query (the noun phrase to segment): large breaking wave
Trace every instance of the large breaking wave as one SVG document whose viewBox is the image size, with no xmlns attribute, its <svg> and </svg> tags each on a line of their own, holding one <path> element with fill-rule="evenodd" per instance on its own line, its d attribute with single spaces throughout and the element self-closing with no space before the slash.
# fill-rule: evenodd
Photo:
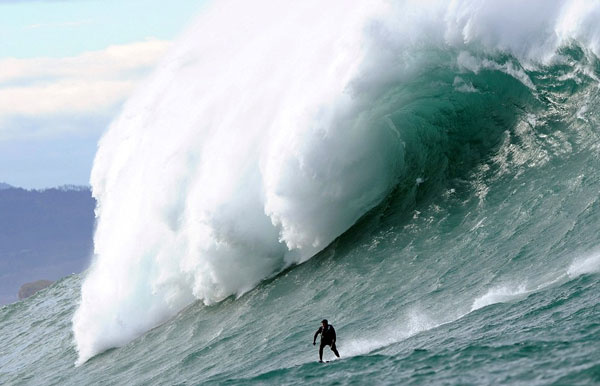
<svg viewBox="0 0 600 386">
<path fill-rule="evenodd" d="M 212 3 L 170 53 L 150 80 L 133 96 L 100 142 L 91 181 L 98 204 L 95 258 L 83 284 L 81 304 L 72 321 L 80 363 L 105 349 L 123 344 L 170 317 L 198 298 L 208 304 L 245 292 L 287 266 L 308 260 L 399 187 L 410 196 L 412 187 L 428 179 L 444 179 L 456 169 L 473 163 L 500 145 L 503 132 L 518 119 L 523 104 L 535 104 L 539 92 L 528 74 L 549 65 L 573 64 L 563 49 L 574 46 L 590 59 L 600 54 L 600 1 L 406 1 L 399 4 L 385 1 L 223 1 Z M 594 74 L 580 64 L 568 67 L 594 78 Z M 508 92 L 505 83 L 517 85 Z"/>
</svg>

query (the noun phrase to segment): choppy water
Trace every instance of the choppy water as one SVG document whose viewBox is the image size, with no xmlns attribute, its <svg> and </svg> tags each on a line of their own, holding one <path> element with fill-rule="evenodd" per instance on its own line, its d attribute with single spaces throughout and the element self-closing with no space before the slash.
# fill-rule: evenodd
<svg viewBox="0 0 600 386">
<path fill-rule="evenodd" d="M 507 5 L 512 13 L 502 14 L 493 2 L 454 2 L 445 15 L 446 41 L 429 28 L 427 39 L 395 43 L 393 32 L 404 33 L 415 25 L 398 29 L 391 14 L 367 35 L 366 52 L 349 83 L 351 101 L 328 112 L 331 95 L 302 104 L 321 106 L 311 121 L 322 118 L 333 126 L 315 130 L 259 131 L 269 112 L 249 121 L 247 131 L 229 125 L 250 116 L 240 104 L 226 109 L 230 115 L 218 126 L 235 135 L 222 136 L 217 129 L 193 131 L 199 122 L 205 122 L 201 113 L 189 121 L 176 118 L 186 135 L 171 142 L 160 121 L 195 104 L 181 106 L 181 100 L 197 92 L 190 74 L 195 74 L 198 46 L 190 43 L 198 30 L 192 30 L 150 82 L 127 108 L 102 143 L 95 167 L 94 190 L 100 201 L 96 261 L 86 276 L 73 275 L 25 301 L 0 308 L 0 384 L 600 384 L 600 77 L 595 24 L 586 24 L 597 3 L 558 2 L 544 11 Z M 317 348 L 310 343 L 320 320 L 326 317 L 336 327 L 341 360 L 317 364 Z M 158 140 L 167 148 L 156 156 L 167 164 L 158 173 L 177 172 L 179 177 L 156 181 L 143 164 Z M 199 138 L 214 145 L 236 144 L 235 138 L 249 141 L 234 152 L 209 151 L 190 139 Z M 464 43 L 453 43 L 447 36 L 455 16 L 463 26 Z M 494 18 L 515 20 L 515 12 L 522 11 L 512 28 L 494 29 Z M 141 199 L 135 195 L 145 178 L 151 178 L 155 186 Z M 231 181 L 206 168 L 251 165 L 225 173 Z M 547 39 L 549 23 L 571 38 Z M 569 11 L 572 33 L 554 18 Z M 214 106 L 222 106 L 220 98 L 199 109 L 213 118 Z M 176 151 L 204 172 L 172 160 Z M 235 101 L 246 100 L 249 114 L 258 106 L 243 96 L 257 93 L 246 90 Z M 245 75 L 239 81 L 271 79 L 265 73 Z M 296 170 L 290 160 L 299 157 L 306 167 Z M 131 186 L 110 185 L 129 177 Z M 289 167 L 279 169 L 268 162 L 286 162 Z M 325 224 L 341 231 L 320 233 Z M 303 218 L 303 208 L 318 218 Z M 286 83 L 277 85 L 274 90 L 286 90 Z M 165 79 L 185 89 L 165 85 Z"/>
</svg>

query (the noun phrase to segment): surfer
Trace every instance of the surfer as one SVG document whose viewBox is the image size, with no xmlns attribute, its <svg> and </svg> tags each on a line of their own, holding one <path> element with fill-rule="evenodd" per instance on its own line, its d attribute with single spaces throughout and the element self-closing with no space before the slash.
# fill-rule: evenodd
<svg viewBox="0 0 600 386">
<path fill-rule="evenodd" d="M 336 334 L 334 329 L 332 325 L 328 324 L 328 322 L 325 318 L 321 323 L 322 325 L 315 333 L 313 341 L 313 345 L 315 345 L 317 336 L 321 333 L 321 338 L 319 352 L 319 362 L 323 362 L 323 350 L 325 346 L 330 346 L 331 349 L 338 358 L 340 357 L 335 345 L 336 339 Z"/>
</svg>

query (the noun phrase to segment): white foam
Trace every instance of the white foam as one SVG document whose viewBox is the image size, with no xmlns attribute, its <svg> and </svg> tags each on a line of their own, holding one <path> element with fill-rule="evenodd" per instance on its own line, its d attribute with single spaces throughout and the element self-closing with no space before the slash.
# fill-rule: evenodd
<svg viewBox="0 0 600 386">
<path fill-rule="evenodd" d="M 454 80 L 453 85 L 453 86 L 457 91 L 465 93 L 477 93 L 478 91 L 471 83 L 457 76 Z"/>
<path fill-rule="evenodd" d="M 377 338 L 361 337 L 345 339 L 340 347 L 340 350 L 344 357 L 349 357 L 366 354 L 378 349 L 403 341 L 421 332 L 429 330 L 437 327 L 444 323 L 437 323 L 426 314 L 415 310 L 410 310 L 405 320 L 401 320 L 391 325 L 378 325 L 373 327 L 376 332 Z M 368 331 L 363 335 L 368 335 Z"/>
<path fill-rule="evenodd" d="M 600 253 L 597 253 L 584 257 L 576 259 L 573 262 L 568 268 L 567 273 L 570 278 L 575 278 L 582 275 L 600 272 Z"/>
<path fill-rule="evenodd" d="M 516 286 L 504 285 L 489 289 L 485 294 L 475 299 L 471 308 L 471 312 L 492 304 L 508 302 L 522 298 L 532 291 L 527 290 L 526 286 L 521 284 Z"/>
<path fill-rule="evenodd" d="M 573 279 L 585 274 L 596 273 L 600 272 L 600 254 L 593 254 L 583 257 L 576 258 L 569 266 L 566 271 L 562 270 L 555 273 L 552 278 L 536 285 L 529 285 L 525 283 L 513 285 L 507 284 L 502 285 L 491 288 L 483 295 L 475 299 L 471 308 L 472 311 L 497 303 L 509 302 L 523 298 L 532 293 L 542 290 L 551 286 L 565 282 L 569 279 Z"/>
</svg>

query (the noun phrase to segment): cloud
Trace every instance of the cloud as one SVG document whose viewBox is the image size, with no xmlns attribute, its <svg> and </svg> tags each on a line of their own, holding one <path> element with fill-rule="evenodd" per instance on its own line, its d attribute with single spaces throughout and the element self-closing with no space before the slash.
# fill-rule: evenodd
<svg viewBox="0 0 600 386">
<path fill-rule="evenodd" d="M 132 90 L 136 83 L 134 81 L 118 80 L 71 79 L 45 83 L 37 83 L 31 86 L 0 88 L 0 117 L 7 117 L 13 115 L 23 116 L 40 115 L 50 115 L 60 113 L 91 113 L 108 108 L 125 98 Z"/>
<path fill-rule="evenodd" d="M 42 132 L 46 135 L 52 135 L 52 127 L 34 131 L 23 129 L 24 126 L 17 124 L 19 120 L 51 121 L 59 132 L 61 125 L 55 125 L 58 117 L 70 120 L 69 116 L 106 116 L 108 111 L 112 111 L 127 98 L 141 79 L 154 67 L 169 45 L 167 41 L 153 39 L 129 44 L 111 46 L 99 51 L 86 52 L 77 56 L 61 58 L 0 59 L 0 140 L 30 136 Z"/>
<path fill-rule="evenodd" d="M 112 77 L 122 75 L 124 72 L 153 66 L 165 51 L 170 42 L 153 39 L 146 41 L 123 45 L 110 46 L 103 50 L 87 52 L 74 57 L 58 58 L 43 58 L 21 59 L 12 58 L 0 59 L 0 88 L 6 82 L 24 79 L 49 78 L 81 78 L 92 79 L 102 77 Z"/>
</svg>

